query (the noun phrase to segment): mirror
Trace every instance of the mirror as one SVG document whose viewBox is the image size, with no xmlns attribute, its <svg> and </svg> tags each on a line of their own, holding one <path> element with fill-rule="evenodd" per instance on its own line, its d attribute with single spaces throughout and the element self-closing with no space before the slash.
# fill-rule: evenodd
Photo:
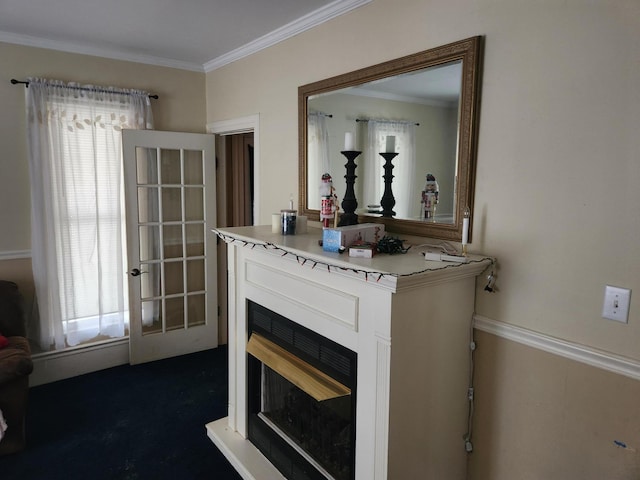
<svg viewBox="0 0 640 480">
<path fill-rule="evenodd" d="M 481 36 L 468 39 L 299 87 L 299 209 L 312 220 L 319 220 L 321 178 L 324 173 L 330 173 L 340 205 L 347 189 L 345 175 L 346 158 L 340 151 L 355 150 L 363 152 L 356 158 L 355 180 L 353 188 L 357 203 L 358 223 L 373 222 L 384 223 L 387 231 L 457 241 L 461 241 L 463 211 L 467 205 L 473 217 L 473 198 L 479 102 L 481 55 Z M 381 154 L 390 149 L 397 153 L 391 162 L 393 179 L 388 185 L 385 179 L 385 160 Z M 381 197 L 387 195 L 387 188 L 393 194 L 393 216 L 390 208 L 381 206 Z"/>
</svg>

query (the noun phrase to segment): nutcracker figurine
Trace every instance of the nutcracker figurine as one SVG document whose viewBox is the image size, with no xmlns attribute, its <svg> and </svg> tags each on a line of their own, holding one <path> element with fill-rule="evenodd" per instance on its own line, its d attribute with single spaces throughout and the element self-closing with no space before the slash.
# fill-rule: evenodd
<svg viewBox="0 0 640 480">
<path fill-rule="evenodd" d="M 421 200 L 423 212 L 422 218 L 426 220 L 432 220 L 435 216 L 436 206 L 438 202 L 439 191 L 439 187 L 434 175 L 429 172 L 426 176 L 426 182 L 424 190 L 422 192 Z"/>
<path fill-rule="evenodd" d="M 326 172 L 322 177 L 320 188 L 321 204 L 320 219 L 324 228 L 330 227 L 332 218 L 333 220 L 337 212 L 337 208 L 338 202 L 332 182 L 332 177 Z"/>
</svg>

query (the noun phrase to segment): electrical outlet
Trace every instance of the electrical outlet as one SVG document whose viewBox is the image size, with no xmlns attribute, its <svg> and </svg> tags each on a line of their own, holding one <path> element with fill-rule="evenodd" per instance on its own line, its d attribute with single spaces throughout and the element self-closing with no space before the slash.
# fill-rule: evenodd
<svg viewBox="0 0 640 480">
<path fill-rule="evenodd" d="M 623 288 L 606 285 L 602 313 L 602 317 L 624 323 L 628 323 L 628 317 L 630 301 L 631 290 Z"/>
</svg>

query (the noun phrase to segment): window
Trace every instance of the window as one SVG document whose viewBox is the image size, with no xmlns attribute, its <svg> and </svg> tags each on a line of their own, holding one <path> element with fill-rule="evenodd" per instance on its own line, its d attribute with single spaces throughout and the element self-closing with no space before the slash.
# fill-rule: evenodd
<svg viewBox="0 0 640 480">
<path fill-rule="evenodd" d="M 149 106 L 148 94 L 104 89 L 86 88 L 30 79 L 28 92 L 30 165 L 32 197 L 32 259 L 40 317 L 41 348 L 72 346 L 99 336 L 120 337 L 125 335 L 128 318 L 125 212 L 121 138 L 121 129 L 150 126 L 150 114 L 139 106 Z"/>
</svg>

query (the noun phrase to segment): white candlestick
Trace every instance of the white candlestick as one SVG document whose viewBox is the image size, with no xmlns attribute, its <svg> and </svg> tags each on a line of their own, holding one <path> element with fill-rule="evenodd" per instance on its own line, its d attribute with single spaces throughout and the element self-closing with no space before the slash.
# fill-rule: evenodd
<svg viewBox="0 0 640 480">
<path fill-rule="evenodd" d="M 353 151 L 355 150 L 354 145 L 353 135 L 350 131 L 345 133 L 345 138 L 344 151 Z"/>
<path fill-rule="evenodd" d="M 469 222 L 469 218 L 465 218 L 463 219 L 462 240 L 462 245 L 467 245 L 468 243 Z"/>
<path fill-rule="evenodd" d="M 396 137 L 394 136 L 387 136 L 386 139 L 386 153 L 394 153 L 395 151 L 395 141 Z"/>
<path fill-rule="evenodd" d="M 468 243 L 469 230 L 470 218 L 470 210 L 468 206 L 464 207 L 463 216 L 462 240 L 463 250 L 466 250 L 466 246 Z"/>
</svg>

